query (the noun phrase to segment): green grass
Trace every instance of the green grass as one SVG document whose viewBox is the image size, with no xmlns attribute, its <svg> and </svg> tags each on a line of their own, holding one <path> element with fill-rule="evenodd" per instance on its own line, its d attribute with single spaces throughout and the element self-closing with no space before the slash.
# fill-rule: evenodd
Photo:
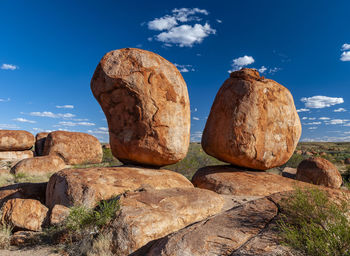
<svg viewBox="0 0 350 256">
<path fill-rule="evenodd" d="M 306 255 L 313 256 L 346 256 L 350 255 L 350 224 L 348 219 L 349 205 L 346 199 L 336 203 L 329 199 L 326 192 L 316 189 L 309 189 L 305 190 L 297 189 L 292 196 L 286 199 L 281 202 L 281 218 L 278 222 L 278 225 L 283 244 L 300 251 Z"/>
</svg>

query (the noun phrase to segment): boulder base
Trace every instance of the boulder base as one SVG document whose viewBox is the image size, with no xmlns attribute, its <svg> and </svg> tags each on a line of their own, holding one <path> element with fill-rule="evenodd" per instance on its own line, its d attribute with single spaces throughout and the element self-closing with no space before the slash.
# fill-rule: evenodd
<svg viewBox="0 0 350 256">
<path fill-rule="evenodd" d="M 262 170 L 270 169 L 274 167 L 279 166 L 287 162 L 292 155 L 296 147 L 301 134 L 301 123 L 294 104 L 293 98 L 289 90 L 276 82 L 260 76 L 258 72 L 254 69 L 244 69 L 232 73 L 224 83 L 217 94 L 214 102 L 203 133 L 202 142 L 202 146 L 206 153 L 218 159 L 238 166 Z"/>
<path fill-rule="evenodd" d="M 181 74 L 173 64 L 155 53 L 139 49 L 126 48 L 109 52 L 102 59 L 96 69 L 91 82 L 91 88 L 95 97 L 100 104 L 106 116 L 109 128 L 111 149 L 114 156 L 123 162 L 154 166 L 162 166 L 176 163 L 186 157 L 190 139 L 190 106 L 186 83 Z"/>
<path fill-rule="evenodd" d="M 108 199 L 123 193 L 128 190 L 134 190 L 144 185 L 148 185 L 156 189 L 161 189 L 177 187 L 193 187 L 190 181 L 180 174 L 173 171 L 141 168 L 127 167 L 119 167 L 92 168 L 80 169 L 66 169 L 54 174 L 49 181 L 46 192 L 46 205 L 50 208 L 57 204 L 63 205 L 69 207 L 82 204 L 91 207 L 95 206 L 99 201 Z"/>
</svg>

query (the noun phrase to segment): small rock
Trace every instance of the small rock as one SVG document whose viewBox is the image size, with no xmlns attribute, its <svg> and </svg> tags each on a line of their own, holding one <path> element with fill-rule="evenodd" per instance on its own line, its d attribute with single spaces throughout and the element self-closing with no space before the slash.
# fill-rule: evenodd
<svg viewBox="0 0 350 256">
<path fill-rule="evenodd" d="M 297 169 L 295 168 L 285 167 L 282 172 L 282 176 L 288 178 L 295 179 L 296 177 Z"/>
<path fill-rule="evenodd" d="M 16 231 L 11 237 L 10 244 L 14 246 L 20 246 L 33 245 L 33 244 L 38 242 L 38 240 L 37 236 L 38 232 L 28 231 Z"/>
<path fill-rule="evenodd" d="M 50 218 L 50 224 L 53 225 L 57 225 L 61 223 L 68 217 L 70 213 L 70 209 L 69 208 L 62 205 L 57 204 L 52 208 Z"/>
<path fill-rule="evenodd" d="M 18 162 L 15 166 L 11 168 L 11 173 L 15 174 L 22 173 L 32 175 L 41 175 L 45 174 L 54 173 L 63 169 L 67 166 L 61 157 L 53 155 L 48 155 L 50 156 L 43 156 L 25 159 Z"/>
<path fill-rule="evenodd" d="M 327 160 L 323 158 L 315 157 L 310 158 L 302 161 L 298 166 L 296 175 L 296 179 L 300 181 L 311 183 L 317 185 L 322 185 L 327 187 L 336 188 L 340 188 L 342 182 L 342 178 L 338 170 L 332 163 Z"/>
<path fill-rule="evenodd" d="M 2 216 L 1 220 L 5 223 L 11 225 L 15 228 L 36 231 L 40 231 L 47 214 L 48 208 L 41 204 L 39 201 L 31 199 L 22 199 L 16 198 L 18 199 L 11 199 L 7 201 L 4 205 L 2 209 Z"/>
</svg>

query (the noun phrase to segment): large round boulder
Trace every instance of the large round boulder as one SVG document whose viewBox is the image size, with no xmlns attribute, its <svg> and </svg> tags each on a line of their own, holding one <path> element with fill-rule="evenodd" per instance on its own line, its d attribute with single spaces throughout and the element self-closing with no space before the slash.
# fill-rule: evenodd
<svg viewBox="0 0 350 256">
<path fill-rule="evenodd" d="M 327 160 L 323 158 L 315 157 L 311 157 L 311 158 L 303 160 L 297 167 L 296 179 L 302 181 L 310 183 L 317 185 L 322 185 L 327 187 L 336 188 L 340 188 L 342 182 L 342 178 L 336 166 Z"/>
<path fill-rule="evenodd" d="M 215 157 L 220 160 L 244 167 L 262 170 L 269 169 L 284 164 L 292 155 L 296 147 L 301 134 L 301 123 L 294 104 L 293 98 L 288 89 L 274 81 L 260 76 L 258 72 L 254 69 L 244 69 L 232 73 L 224 83 L 217 94 L 214 102 L 203 133 L 202 142 L 203 149 L 210 155 Z"/>
<path fill-rule="evenodd" d="M 111 149 L 114 156 L 125 163 L 135 163 L 154 166 L 162 166 L 175 163 L 183 159 L 187 153 L 190 139 L 190 106 L 186 83 L 181 74 L 173 64 L 155 53 L 139 49 L 126 48 L 109 52 L 102 59 L 96 69 L 91 82 L 91 88 L 94 95 L 100 104 L 106 116 L 109 128 Z"/>
<path fill-rule="evenodd" d="M 0 130 L 0 151 L 16 151 L 27 150 L 32 148 L 34 144 L 34 135 L 26 131 L 20 130 Z"/>
<path fill-rule="evenodd" d="M 99 163 L 102 161 L 103 154 L 102 150 L 102 146 L 97 138 L 89 134 L 77 132 L 57 131 L 52 132 L 45 139 L 44 155 L 58 155 L 64 160 L 67 165 L 76 164 Z"/>
</svg>

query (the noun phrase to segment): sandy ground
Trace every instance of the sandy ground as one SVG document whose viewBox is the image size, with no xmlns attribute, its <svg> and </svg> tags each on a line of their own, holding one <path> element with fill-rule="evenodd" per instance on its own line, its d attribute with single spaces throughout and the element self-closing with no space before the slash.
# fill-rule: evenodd
<svg viewBox="0 0 350 256">
<path fill-rule="evenodd" d="M 24 248 L 20 249 L 16 248 L 12 248 L 8 250 L 0 250 L 0 256 L 60 256 L 63 254 L 54 253 L 54 249 L 56 249 L 52 247 L 48 247 L 38 246 L 39 247 Z"/>
</svg>

